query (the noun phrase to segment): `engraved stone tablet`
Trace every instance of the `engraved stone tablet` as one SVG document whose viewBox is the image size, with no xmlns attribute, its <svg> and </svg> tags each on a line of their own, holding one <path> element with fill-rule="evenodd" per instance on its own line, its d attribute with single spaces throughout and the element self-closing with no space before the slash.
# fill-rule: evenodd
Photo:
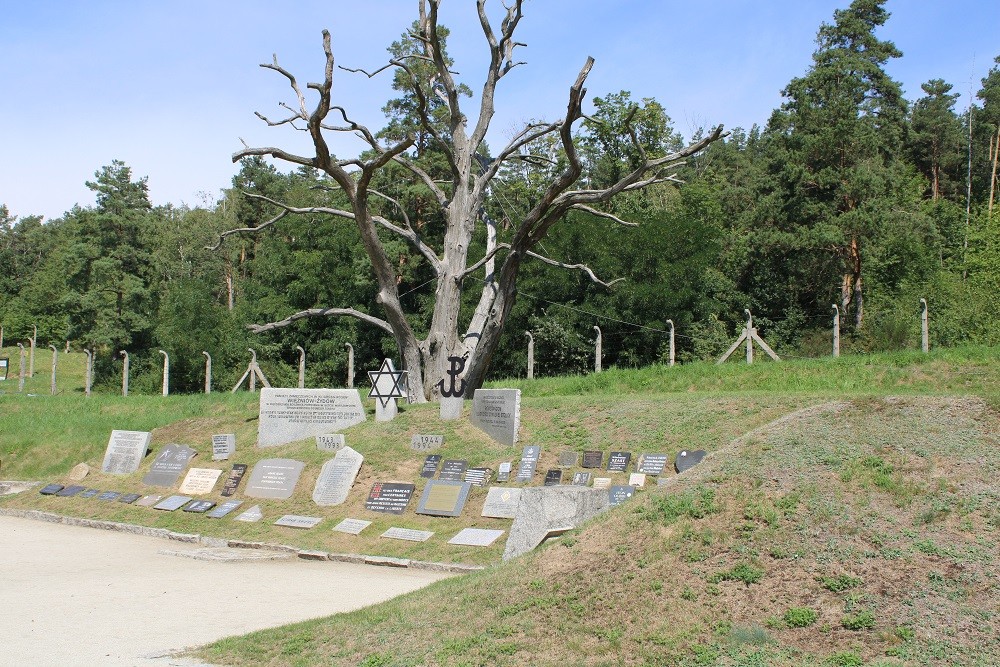
<svg viewBox="0 0 1000 667">
<path fill-rule="evenodd" d="M 546 472 L 544 482 L 544 486 L 556 486 L 561 484 L 562 473 L 562 469 L 551 469 Z"/>
<path fill-rule="evenodd" d="M 137 506 L 151 507 L 160 501 L 164 497 L 161 495 L 146 495 L 136 502 Z"/>
<path fill-rule="evenodd" d="M 128 504 L 136 503 L 135 502 L 140 499 L 141 495 L 139 494 L 131 493 L 122 495 L 118 500 L 123 503 Z"/>
<path fill-rule="evenodd" d="M 468 462 L 465 460 L 445 460 L 442 466 L 438 477 L 440 480 L 461 481 L 467 468 Z"/>
<path fill-rule="evenodd" d="M 424 531 L 395 527 L 391 527 L 379 537 L 419 542 L 427 541 L 435 533 L 428 531 Z"/>
<path fill-rule="evenodd" d="M 194 500 L 183 507 L 183 512 L 198 513 L 204 513 L 216 506 L 216 503 L 206 500 Z"/>
<path fill-rule="evenodd" d="M 439 416 L 442 421 L 459 419 L 461 417 L 465 402 L 463 397 L 441 397 L 440 402 Z"/>
<path fill-rule="evenodd" d="M 625 472 L 628 466 L 631 456 L 630 452 L 613 451 L 609 454 L 607 469 L 610 472 Z"/>
<path fill-rule="evenodd" d="M 672 482 L 672 478 L 668 477 L 661 477 L 657 479 L 657 487 L 664 487 L 670 485 Z"/>
<path fill-rule="evenodd" d="M 518 488 L 491 487 L 488 491 L 482 512 L 483 517 L 514 519 L 522 490 Z"/>
<path fill-rule="evenodd" d="M 90 473 L 90 467 L 84 463 L 80 463 L 73 467 L 68 476 L 69 479 L 73 481 L 81 481 Z"/>
<path fill-rule="evenodd" d="M 192 468 L 188 472 L 178 491 L 183 494 L 200 495 L 211 493 L 223 471 L 218 469 Z"/>
<path fill-rule="evenodd" d="M 646 479 L 646 475 L 643 473 L 630 473 L 628 485 L 635 487 L 644 487 Z"/>
<path fill-rule="evenodd" d="M 431 479 L 437 474 L 437 471 L 442 459 L 442 455 L 437 455 L 431 454 L 426 457 L 420 474 L 421 477 Z"/>
<path fill-rule="evenodd" d="M 76 497 L 83 498 L 92 498 L 98 495 L 101 492 L 97 489 L 90 488 L 84 491 Z"/>
<path fill-rule="evenodd" d="M 258 522 L 263 518 L 263 514 L 259 505 L 254 505 L 236 517 L 234 520 L 244 522 Z"/>
<path fill-rule="evenodd" d="M 120 492 L 111 491 L 107 491 L 98 495 L 97 499 L 101 501 L 112 501 L 116 500 L 121 496 Z"/>
<path fill-rule="evenodd" d="M 344 434 L 323 434 L 316 436 L 317 449 L 321 451 L 327 451 L 334 452 L 338 451 L 344 447 L 346 443 Z"/>
<path fill-rule="evenodd" d="M 54 495 L 64 489 L 63 485 L 55 484 L 49 484 L 40 489 L 39 493 L 43 495 Z"/>
<path fill-rule="evenodd" d="M 522 458 L 520 462 L 515 481 L 525 483 L 531 481 L 535 472 L 537 464 L 537 459 L 526 458 Z"/>
<path fill-rule="evenodd" d="M 58 491 L 55 495 L 63 497 L 71 497 L 83 492 L 86 488 L 85 486 L 71 485 L 72 486 L 67 486 Z"/>
<path fill-rule="evenodd" d="M 611 484 L 611 478 L 601 477 L 594 477 L 592 487 L 596 489 L 606 489 L 610 488 Z"/>
<path fill-rule="evenodd" d="M 189 496 L 173 495 L 153 506 L 154 509 L 168 511 L 175 511 L 193 499 Z"/>
<path fill-rule="evenodd" d="M 109 440 L 102 466 L 102 472 L 116 474 L 131 474 L 137 471 L 149 448 L 152 434 L 148 432 L 113 430 Z"/>
<path fill-rule="evenodd" d="M 540 454 L 541 446 L 537 445 L 530 445 L 524 447 L 522 451 L 522 460 L 532 460 L 537 462 L 540 458 Z"/>
<path fill-rule="evenodd" d="M 474 391 L 471 418 L 472 423 L 498 442 L 511 446 L 517 442 L 520 422 L 520 390 L 512 389 L 477 389 Z"/>
<path fill-rule="evenodd" d="M 164 487 L 174 487 L 181 474 L 187 467 L 190 461 L 196 454 L 195 450 L 184 445 L 176 444 L 169 444 L 159 452 L 153 462 L 150 470 L 142 480 L 145 485 Z"/>
<path fill-rule="evenodd" d="M 315 485 L 312 498 L 317 505 L 324 506 L 335 506 L 345 502 L 363 463 L 365 457 L 350 447 L 345 447 L 336 453 L 335 457 L 324 464 Z"/>
<path fill-rule="evenodd" d="M 373 486 L 366 501 L 365 506 L 367 510 L 397 514 L 403 514 L 415 490 L 415 485 L 402 483 L 388 483 L 376 482 Z"/>
<path fill-rule="evenodd" d="M 444 445 L 444 435 L 418 435 L 416 434 L 412 436 L 410 448 L 415 451 L 424 452 L 435 451 Z"/>
<path fill-rule="evenodd" d="M 593 450 L 583 452 L 583 458 L 582 467 L 587 468 L 601 468 L 603 464 L 603 452 L 599 451 L 591 451 Z"/>
<path fill-rule="evenodd" d="M 465 528 L 448 541 L 449 544 L 458 545 L 488 547 L 499 537 L 506 531 L 500 530 L 469 528 Z"/>
<path fill-rule="evenodd" d="M 316 389 L 262 388 L 261 393 L 258 432 L 258 447 L 271 447 L 314 436 L 341 430 L 365 421 L 366 417 L 358 389 Z"/>
<path fill-rule="evenodd" d="M 512 462 L 503 462 L 499 464 L 497 478 L 497 482 L 505 482 L 509 481 L 512 468 Z"/>
<path fill-rule="evenodd" d="M 238 488 L 248 468 L 246 464 L 234 464 L 230 472 L 225 481 L 221 495 L 227 497 L 232 496 Z"/>
<path fill-rule="evenodd" d="M 245 491 L 246 496 L 254 498 L 265 498 L 285 500 L 292 496 L 296 484 L 305 465 L 303 462 L 290 459 L 264 459 L 257 463 L 254 467 Z"/>
<path fill-rule="evenodd" d="M 212 436 L 213 460 L 228 460 L 231 455 L 235 453 L 236 445 L 236 439 L 235 434 L 220 434 Z"/>
<path fill-rule="evenodd" d="M 224 517 L 233 511 L 241 505 L 242 505 L 243 501 L 237 500 L 229 500 L 231 501 L 226 501 L 220 504 L 210 512 L 206 514 L 207 517 L 215 519 Z"/>
<path fill-rule="evenodd" d="M 559 467 L 575 467 L 578 463 L 579 456 L 577 452 L 562 452 L 559 457 Z"/>
<path fill-rule="evenodd" d="M 416 513 L 420 514 L 438 516 L 459 516 L 465 504 L 471 485 L 463 482 L 435 480 L 429 480 L 420 499 Z"/>
<path fill-rule="evenodd" d="M 335 531 L 355 535 L 359 534 L 373 522 L 350 518 L 346 518 L 336 525 L 333 529 Z"/>
<path fill-rule="evenodd" d="M 654 475 L 661 475 L 669 458 L 666 454 L 657 454 L 645 453 L 639 456 L 637 467 L 637 472 Z"/>
<path fill-rule="evenodd" d="M 491 469 L 483 467 L 469 468 L 465 473 L 464 481 L 474 486 L 483 487 L 489 480 L 492 473 Z"/>
<path fill-rule="evenodd" d="M 689 451 L 685 450 L 678 453 L 675 459 L 675 469 L 679 474 L 700 463 L 707 454 L 704 450 Z"/>
<path fill-rule="evenodd" d="M 591 477 L 591 473 L 587 472 L 578 472 L 573 476 L 572 484 L 576 486 L 587 486 L 590 482 Z"/>
<path fill-rule="evenodd" d="M 615 485 L 617 486 L 611 486 L 609 492 L 609 502 L 612 507 L 620 504 L 633 496 L 635 492 L 634 487 L 626 485 L 621 486 Z"/>
<path fill-rule="evenodd" d="M 305 529 L 309 529 L 313 528 L 321 522 L 323 518 L 295 515 L 285 515 L 276 521 L 274 525 Z"/>
</svg>

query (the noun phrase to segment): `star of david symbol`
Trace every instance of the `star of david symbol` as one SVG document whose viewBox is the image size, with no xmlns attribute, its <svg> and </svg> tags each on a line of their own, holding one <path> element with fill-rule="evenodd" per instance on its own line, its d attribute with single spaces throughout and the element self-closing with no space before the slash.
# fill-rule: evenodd
<svg viewBox="0 0 1000 667">
<path fill-rule="evenodd" d="M 408 371 L 396 371 L 390 359 L 385 359 L 378 371 L 367 371 L 372 387 L 367 397 L 378 399 L 384 409 L 386 408 L 391 400 L 407 397 L 406 386 Z"/>
</svg>

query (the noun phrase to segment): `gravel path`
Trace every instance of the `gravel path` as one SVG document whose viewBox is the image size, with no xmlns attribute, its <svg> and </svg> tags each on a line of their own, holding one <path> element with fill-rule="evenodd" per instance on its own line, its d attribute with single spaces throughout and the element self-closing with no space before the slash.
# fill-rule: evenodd
<svg viewBox="0 0 1000 667">
<path fill-rule="evenodd" d="M 192 665 L 197 663 L 169 657 L 172 651 L 260 629 L 356 609 L 415 590 L 450 575 L 433 572 L 328 562 L 315 562 L 292 558 L 280 560 L 242 560 L 263 555 L 237 550 L 213 550 L 220 559 L 207 561 L 188 557 L 205 548 L 148 537 L 0 516 L 0 665 Z"/>
</svg>

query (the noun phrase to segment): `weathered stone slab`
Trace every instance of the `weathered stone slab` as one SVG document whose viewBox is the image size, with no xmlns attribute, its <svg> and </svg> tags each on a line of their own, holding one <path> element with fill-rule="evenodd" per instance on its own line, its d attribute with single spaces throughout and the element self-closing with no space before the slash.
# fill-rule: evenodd
<svg viewBox="0 0 1000 667">
<path fill-rule="evenodd" d="M 247 522 L 253 523 L 254 522 L 259 522 L 263 517 L 262 511 L 259 505 L 255 505 L 246 510 L 235 518 L 236 521 Z"/>
<path fill-rule="evenodd" d="M 42 495 L 55 495 L 64 489 L 64 485 L 54 484 L 49 484 L 40 489 L 39 493 Z"/>
<path fill-rule="evenodd" d="M 262 388 L 260 400 L 260 415 L 258 429 L 258 447 L 271 447 L 322 434 L 345 429 L 367 420 L 357 389 L 316 389 Z"/>
<path fill-rule="evenodd" d="M 658 475 L 662 474 L 669 457 L 665 454 L 644 453 L 639 457 L 637 465 L 637 472 L 654 475 Z"/>
<path fill-rule="evenodd" d="M 189 496 L 177 495 L 173 495 L 153 506 L 153 509 L 168 511 L 175 511 L 193 499 Z"/>
<path fill-rule="evenodd" d="M 194 449 L 180 444 L 167 444 L 157 455 L 153 462 L 150 470 L 143 479 L 143 483 L 150 486 L 167 487 L 175 486 L 181 474 L 187 467 L 190 461 L 197 453 Z"/>
<path fill-rule="evenodd" d="M 305 466 L 304 462 L 288 459 L 263 459 L 254 466 L 244 495 L 254 498 L 263 498 L 285 500 L 291 497 L 300 475 Z"/>
<path fill-rule="evenodd" d="M 222 518 L 226 516 L 242 505 L 244 501 L 236 500 L 229 500 L 231 501 L 226 501 L 220 504 L 210 512 L 206 514 L 207 517 L 215 519 Z"/>
<path fill-rule="evenodd" d="M 149 449 L 152 434 L 148 432 L 113 430 L 109 440 L 102 466 L 102 471 L 106 473 L 125 475 L 135 473 Z"/>
<path fill-rule="evenodd" d="M 236 438 L 235 434 L 218 434 L 212 436 L 213 460 L 228 460 L 233 453 L 234 455 L 236 448 Z"/>
<path fill-rule="evenodd" d="M 101 501 L 106 501 L 108 502 L 118 500 L 122 494 L 121 492 L 111 491 L 107 491 L 98 495 L 97 499 Z"/>
<path fill-rule="evenodd" d="M 413 434 L 410 446 L 411 450 L 419 452 L 428 452 L 435 451 L 443 446 L 444 442 L 444 435 L 425 435 Z"/>
<path fill-rule="evenodd" d="M 476 389 L 474 393 L 471 420 L 474 425 L 498 442 L 511 446 L 517 442 L 520 423 L 520 390 L 514 389 Z"/>
<path fill-rule="evenodd" d="M 317 450 L 324 451 L 337 452 L 345 446 L 346 442 L 344 434 L 322 434 L 316 436 Z"/>
<path fill-rule="evenodd" d="M 564 485 L 556 487 L 532 487 L 522 489 L 516 515 L 505 547 L 504 560 L 514 558 L 530 551 L 540 544 L 550 533 L 562 532 L 574 528 L 607 509 L 609 505 L 608 492 L 581 487 Z"/>
<path fill-rule="evenodd" d="M 441 455 L 430 454 L 426 457 L 419 476 L 429 479 L 436 477 L 437 471 L 442 459 Z"/>
<path fill-rule="evenodd" d="M 603 451 L 588 450 L 583 453 L 583 457 L 582 468 L 601 468 L 603 465 Z"/>
<path fill-rule="evenodd" d="M 72 481 L 82 481 L 90 473 L 90 467 L 85 463 L 80 463 L 73 467 L 67 477 Z"/>
<path fill-rule="evenodd" d="M 313 528 L 321 522 L 323 518 L 317 517 L 311 517 L 296 515 L 284 515 L 275 522 L 274 525 L 304 529 L 309 529 Z"/>
<path fill-rule="evenodd" d="M 567 451 L 561 453 L 559 457 L 559 466 L 564 468 L 571 467 L 575 467 L 578 463 L 579 459 L 579 455 L 577 452 Z"/>
<path fill-rule="evenodd" d="M 118 501 L 127 504 L 133 504 L 141 498 L 141 494 L 132 493 L 128 494 L 124 494 L 119 497 Z"/>
<path fill-rule="evenodd" d="M 240 484 L 248 468 L 247 464 L 234 464 L 223 486 L 221 496 L 228 497 L 234 495 Z"/>
<path fill-rule="evenodd" d="M 514 519 L 522 490 L 521 488 L 492 487 L 488 490 L 482 513 L 483 517 Z"/>
<path fill-rule="evenodd" d="M 368 521 L 350 518 L 346 518 L 332 528 L 335 531 L 355 535 L 359 535 L 364 529 L 371 525 L 372 522 Z"/>
<path fill-rule="evenodd" d="M 468 465 L 467 460 L 445 460 L 437 479 L 451 481 L 461 481 L 464 475 Z"/>
<path fill-rule="evenodd" d="M 135 503 L 138 506 L 151 507 L 159 502 L 163 497 L 162 495 L 145 495 L 140 500 Z"/>
<path fill-rule="evenodd" d="M 316 482 L 312 496 L 313 501 L 319 506 L 335 506 L 345 502 L 364 461 L 363 455 L 349 447 L 344 447 L 330 460 L 325 463 Z"/>
<path fill-rule="evenodd" d="M 546 486 L 556 486 L 561 484 L 562 476 L 562 469 L 549 469 L 546 473 L 543 485 Z"/>
<path fill-rule="evenodd" d="M 511 462 L 501 462 L 498 467 L 497 482 L 505 482 L 509 481 L 513 463 Z"/>
<path fill-rule="evenodd" d="M 101 492 L 97 489 L 92 488 L 84 491 L 77 496 L 79 498 L 92 498 L 98 495 Z"/>
<path fill-rule="evenodd" d="M 687 470 L 701 462 L 708 453 L 703 450 L 697 450 L 693 451 L 683 450 L 676 455 L 675 462 L 675 469 L 677 473 L 681 473 Z"/>
<path fill-rule="evenodd" d="M 460 515 L 466 501 L 471 485 L 465 482 L 455 481 L 429 480 L 420 499 L 416 513 L 425 515 L 454 517 Z"/>
<path fill-rule="evenodd" d="M 415 485 L 403 483 L 390 483 L 376 482 L 373 486 L 366 501 L 365 506 L 367 510 L 396 514 L 403 514 L 415 490 Z"/>
<path fill-rule="evenodd" d="M 646 473 L 631 473 L 629 477 L 628 485 L 635 487 L 644 487 L 646 480 Z"/>
<path fill-rule="evenodd" d="M 401 528 L 397 527 L 391 527 L 379 537 L 419 542 L 424 542 L 434 535 L 434 532 Z"/>
<path fill-rule="evenodd" d="M 442 421 L 453 420 L 461 418 L 465 402 L 463 397 L 442 397 L 440 401 L 439 416 Z"/>
<path fill-rule="evenodd" d="M 608 494 L 609 498 L 609 502 L 611 506 L 616 506 L 633 497 L 635 493 L 634 487 L 627 485 L 616 485 L 610 487 Z"/>
<path fill-rule="evenodd" d="M 86 488 L 85 486 L 75 485 L 71 485 L 65 487 L 58 491 L 55 495 L 62 497 L 71 497 L 83 492 Z"/>
<path fill-rule="evenodd" d="M 211 493 L 223 471 L 218 469 L 196 468 L 192 468 L 188 472 L 178 491 L 183 494 L 200 495 Z"/>
<path fill-rule="evenodd" d="M 624 472 L 626 471 L 631 458 L 631 453 L 622 451 L 613 451 L 609 454 L 607 469 L 608 472 Z"/>
<path fill-rule="evenodd" d="M 448 541 L 448 544 L 470 546 L 488 547 L 505 532 L 501 530 L 470 528 L 465 528 Z"/>
<path fill-rule="evenodd" d="M 215 502 L 206 500 L 194 500 L 186 505 L 183 509 L 184 512 L 195 513 L 204 513 L 212 509 L 216 504 Z"/>
<path fill-rule="evenodd" d="M 573 476 L 572 484 L 576 486 L 588 486 L 590 482 L 592 474 L 588 472 L 578 472 Z"/>
</svg>

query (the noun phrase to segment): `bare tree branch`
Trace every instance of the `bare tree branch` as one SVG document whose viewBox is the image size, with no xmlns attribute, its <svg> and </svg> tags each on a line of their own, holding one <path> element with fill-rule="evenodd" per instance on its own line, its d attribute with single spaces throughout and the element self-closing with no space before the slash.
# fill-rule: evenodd
<svg viewBox="0 0 1000 667">
<path fill-rule="evenodd" d="M 220 233 L 218 242 L 213 246 L 205 246 L 206 250 L 215 251 L 220 248 L 227 237 L 242 233 L 256 233 L 273 225 L 288 215 L 290 211 L 283 210 L 275 217 L 255 227 L 250 227 L 228 230 Z"/>
<path fill-rule="evenodd" d="M 378 327 L 392 334 L 393 330 L 389 322 L 352 308 L 315 308 L 298 312 L 282 320 L 262 325 L 251 324 L 246 326 L 252 333 L 261 333 L 282 328 L 302 319 L 314 317 L 337 316 L 346 316 L 353 317 Z"/>
<path fill-rule="evenodd" d="M 639 227 L 638 223 L 629 222 L 622 219 L 609 212 L 603 211 L 581 204 L 571 205 L 569 209 L 582 211 L 590 214 L 594 216 L 610 220 L 620 225 L 631 227 Z"/>
<path fill-rule="evenodd" d="M 449 199 L 447 194 L 443 191 L 426 171 L 411 161 L 401 156 L 395 156 L 394 161 L 403 166 L 419 178 L 431 191 L 434 195 L 439 205 L 443 208 L 447 207 Z"/>
<path fill-rule="evenodd" d="M 604 282 L 598 278 L 590 267 L 584 264 L 570 264 L 558 261 L 545 256 L 533 251 L 527 250 L 524 254 L 542 261 L 547 264 L 561 268 L 572 270 L 579 270 L 587 274 L 590 279 L 595 283 L 609 289 L 613 285 L 624 280 L 624 278 L 615 279 L 609 282 Z M 498 243 L 492 252 L 487 253 L 483 258 L 471 266 L 467 270 L 460 275 L 462 279 L 473 273 L 485 264 L 494 259 L 499 250 L 504 249 L 511 250 L 511 244 L 507 243 Z"/>
</svg>

